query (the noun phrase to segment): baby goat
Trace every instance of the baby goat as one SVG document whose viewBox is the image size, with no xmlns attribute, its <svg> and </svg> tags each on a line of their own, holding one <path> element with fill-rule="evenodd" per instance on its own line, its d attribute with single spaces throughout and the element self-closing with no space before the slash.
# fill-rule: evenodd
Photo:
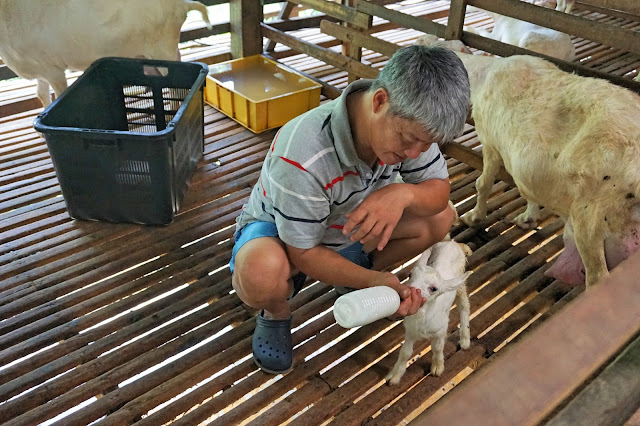
<svg viewBox="0 0 640 426">
<path fill-rule="evenodd" d="M 440 376 L 444 370 L 444 356 L 443 351 L 448 327 L 450 310 L 455 298 L 460 314 L 460 345 L 463 350 L 470 347 L 470 332 L 469 327 L 470 307 L 464 283 L 471 272 L 465 272 L 466 256 L 472 252 L 468 246 L 450 240 L 437 243 L 423 253 L 412 270 L 408 285 L 421 289 L 427 300 L 423 306 L 413 315 L 404 318 L 405 336 L 405 341 L 400 350 L 399 357 L 393 369 L 385 378 L 393 385 L 398 384 L 406 369 L 406 363 L 412 357 L 414 342 L 420 340 L 431 339 L 431 350 L 432 354 L 431 375 Z"/>
</svg>

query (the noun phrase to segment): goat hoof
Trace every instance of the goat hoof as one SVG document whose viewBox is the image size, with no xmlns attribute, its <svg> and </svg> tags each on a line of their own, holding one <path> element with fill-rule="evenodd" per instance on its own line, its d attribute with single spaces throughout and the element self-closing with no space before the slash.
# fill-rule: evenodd
<svg viewBox="0 0 640 426">
<path fill-rule="evenodd" d="M 460 341 L 460 345 L 461 349 L 465 350 L 469 348 L 470 346 L 470 339 L 466 338 L 468 339 L 461 339 Z"/>
<path fill-rule="evenodd" d="M 479 222 L 483 219 L 474 209 L 460 216 L 460 220 L 468 226 L 471 227 L 478 225 Z"/>
<path fill-rule="evenodd" d="M 444 365 L 437 365 L 433 364 L 431 368 L 431 374 L 434 376 L 438 377 L 443 373 L 444 369 Z"/>
<path fill-rule="evenodd" d="M 524 216 L 524 214 L 521 214 L 514 218 L 513 223 L 515 224 L 522 229 L 528 230 L 529 229 L 536 229 L 538 224 L 536 220 L 530 217 Z"/>
</svg>

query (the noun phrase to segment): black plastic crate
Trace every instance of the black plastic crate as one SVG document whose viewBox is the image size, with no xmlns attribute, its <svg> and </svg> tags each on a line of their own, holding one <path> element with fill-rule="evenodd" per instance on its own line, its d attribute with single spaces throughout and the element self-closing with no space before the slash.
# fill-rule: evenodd
<svg viewBox="0 0 640 426">
<path fill-rule="evenodd" d="M 36 118 L 34 128 L 44 134 L 70 217 L 79 219 L 150 224 L 166 224 L 171 222 L 178 210 L 190 177 L 203 153 L 204 141 L 203 87 L 209 67 L 200 63 L 108 57 L 97 60 L 67 90 Z"/>
</svg>

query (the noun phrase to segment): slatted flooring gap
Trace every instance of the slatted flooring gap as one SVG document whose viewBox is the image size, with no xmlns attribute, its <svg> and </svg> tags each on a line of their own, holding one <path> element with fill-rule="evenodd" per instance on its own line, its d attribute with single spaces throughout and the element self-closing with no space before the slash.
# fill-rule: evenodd
<svg viewBox="0 0 640 426">
<path fill-rule="evenodd" d="M 396 361 L 403 334 L 401 323 L 382 320 L 350 332 L 336 325 L 331 310 L 336 294 L 329 286 L 311 281 L 292 301 L 294 320 L 295 369 L 282 377 L 262 374 L 250 358 L 250 343 L 256 312 L 241 303 L 232 290 L 228 268 L 234 220 L 258 177 L 262 161 L 276 130 L 255 135 L 206 105 L 204 157 L 190 182 L 184 204 L 174 223 L 164 227 L 74 221 L 68 217 L 44 140 L 31 128 L 38 109 L 0 118 L 0 379 L 0 421 L 15 425 L 37 423 L 66 413 L 63 424 L 86 424 L 100 419 L 107 424 L 194 424 L 205 421 L 215 424 L 286 424 L 389 425 L 410 419 L 439 397 L 441 390 L 479 368 L 508 342 L 520 339 L 582 291 L 544 276 L 544 271 L 562 249 L 561 221 L 544 209 L 538 230 L 526 231 L 513 227 L 509 220 L 524 210 L 525 202 L 514 188 L 503 182 L 494 183 L 487 219 L 476 230 L 459 224 L 452 229 L 453 238 L 473 248 L 468 267 L 474 271 L 467 283 L 470 295 L 472 347 L 464 352 L 457 347 L 457 309 L 451 310 L 450 335 L 445 349 L 446 371 L 439 379 L 426 374 L 430 368 L 429 343 L 422 342 L 399 387 L 386 386 L 383 379 Z M 607 72 L 633 77 L 639 58 L 575 37 L 579 62 Z M 452 180 L 451 197 L 461 214 L 473 207 L 478 171 L 452 158 L 446 159 Z M 342 89 L 347 85 L 346 73 L 305 55 L 289 55 L 280 61 Z M 400 45 L 411 44 L 420 34 L 410 29 L 385 30 L 375 35 Z M 439 10 L 445 2 L 406 2 L 399 9 L 420 13 Z M 183 59 L 223 53 L 224 47 L 189 45 Z M 472 126 L 455 142 L 480 152 L 482 147 Z M 21 82 L 1 93 L 10 99 L 28 96 L 32 86 Z M 362 61 L 377 68 L 385 65 L 386 57 L 365 49 Z M 330 44 L 331 40 L 316 29 L 300 30 L 306 40 Z M 476 12 L 467 14 L 467 24 L 492 27 L 486 15 Z M 590 13 L 592 18 L 636 29 L 639 24 Z M 406 278 L 411 261 L 398 266 L 399 277 Z"/>
</svg>

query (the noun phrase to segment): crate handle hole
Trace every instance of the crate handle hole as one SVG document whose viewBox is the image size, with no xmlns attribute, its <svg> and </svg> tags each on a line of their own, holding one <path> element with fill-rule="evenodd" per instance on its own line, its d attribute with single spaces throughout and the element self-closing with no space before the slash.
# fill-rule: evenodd
<svg viewBox="0 0 640 426">
<path fill-rule="evenodd" d="M 165 77 L 169 74 L 169 70 L 167 67 L 161 66 L 144 65 L 143 68 L 144 74 L 148 76 L 160 76 Z"/>
</svg>

